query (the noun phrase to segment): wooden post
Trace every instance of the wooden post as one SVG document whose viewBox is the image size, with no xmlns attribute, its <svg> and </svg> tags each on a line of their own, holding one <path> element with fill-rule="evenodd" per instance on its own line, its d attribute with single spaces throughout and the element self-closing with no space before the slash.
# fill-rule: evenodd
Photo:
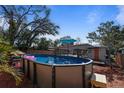
<svg viewBox="0 0 124 93">
<path fill-rule="evenodd" d="M 23 67 L 22 68 L 24 74 L 25 72 L 25 59 L 23 57 L 22 61 L 23 59 Z"/>
<path fill-rule="evenodd" d="M 85 67 L 86 66 L 82 65 L 82 87 L 85 88 Z"/>
<path fill-rule="evenodd" d="M 33 72 L 33 86 L 35 87 L 37 84 L 37 72 L 36 63 L 33 63 L 33 69 L 34 67 Z"/>
<path fill-rule="evenodd" d="M 54 65 L 52 68 L 52 88 L 56 88 L 56 70 Z"/>
<path fill-rule="evenodd" d="M 30 80 L 30 64 L 28 59 L 27 62 L 27 76 Z"/>
</svg>

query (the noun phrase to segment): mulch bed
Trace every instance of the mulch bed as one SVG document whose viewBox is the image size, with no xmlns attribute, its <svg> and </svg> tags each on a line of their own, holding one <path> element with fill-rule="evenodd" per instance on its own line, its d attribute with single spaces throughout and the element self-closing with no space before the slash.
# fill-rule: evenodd
<svg viewBox="0 0 124 93">
<path fill-rule="evenodd" d="M 21 76 L 22 80 L 21 84 L 18 86 L 16 86 L 16 82 L 13 76 L 9 74 L 5 73 L 0 73 L 0 88 L 33 88 L 33 86 L 32 82 L 28 79 L 27 78 L 26 76 Z"/>
<path fill-rule="evenodd" d="M 106 75 L 107 79 L 107 87 L 110 88 L 124 88 L 124 70 L 123 70 L 120 68 L 114 67 L 112 71 L 110 68 L 111 67 L 106 66 L 102 66 L 94 65 L 93 68 L 93 72 L 96 73 L 102 74 Z"/>
<path fill-rule="evenodd" d="M 22 82 L 20 86 L 17 88 L 33 88 L 33 85 L 31 81 L 25 76 L 22 77 Z"/>
<path fill-rule="evenodd" d="M 14 82 L 16 82 L 13 76 L 8 73 L 2 72 L 0 72 L 0 88 L 11 88 L 9 87 L 13 88 L 16 87 L 16 83 Z"/>
</svg>

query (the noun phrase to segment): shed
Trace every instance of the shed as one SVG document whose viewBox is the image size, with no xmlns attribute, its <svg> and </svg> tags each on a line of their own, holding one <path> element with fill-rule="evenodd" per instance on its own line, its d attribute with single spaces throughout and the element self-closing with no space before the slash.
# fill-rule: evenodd
<svg viewBox="0 0 124 93">
<path fill-rule="evenodd" d="M 106 60 L 106 52 L 107 48 L 103 46 L 94 46 L 96 47 L 89 48 L 88 51 L 88 57 L 94 60 L 95 61 L 100 61 L 105 62 Z"/>
</svg>

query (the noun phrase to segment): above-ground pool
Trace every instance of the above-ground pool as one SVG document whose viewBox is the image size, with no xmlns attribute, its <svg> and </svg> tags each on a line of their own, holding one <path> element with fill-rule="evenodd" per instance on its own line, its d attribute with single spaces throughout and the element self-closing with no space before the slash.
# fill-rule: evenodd
<svg viewBox="0 0 124 93">
<path fill-rule="evenodd" d="M 37 85 L 37 87 L 49 88 L 53 87 L 64 88 L 69 87 L 67 88 L 89 87 L 89 83 L 92 73 L 92 60 L 88 59 L 74 57 L 66 56 L 57 56 L 49 55 L 33 54 L 29 54 L 25 56 L 24 55 L 23 61 L 21 63 L 24 72 L 33 83 L 35 85 Z"/>
</svg>

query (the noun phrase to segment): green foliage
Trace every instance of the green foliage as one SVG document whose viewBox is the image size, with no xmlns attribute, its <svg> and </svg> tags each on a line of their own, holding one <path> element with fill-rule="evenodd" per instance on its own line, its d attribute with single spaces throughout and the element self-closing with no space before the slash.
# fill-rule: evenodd
<svg viewBox="0 0 124 93">
<path fill-rule="evenodd" d="M 12 46 L 10 46 L 10 44 L 1 37 L 0 38 L 0 54 L 1 54 L 0 58 L 0 62 L 3 63 L 7 63 L 9 59 L 9 54 L 12 50 L 13 52 Z"/>
<path fill-rule="evenodd" d="M 88 38 L 90 42 L 97 42 L 101 44 L 102 45 L 109 47 L 111 50 L 111 51 L 115 50 L 113 51 L 120 49 L 118 48 L 124 47 L 124 41 L 123 43 L 124 35 L 124 31 L 120 25 L 115 25 L 113 21 L 108 21 L 104 23 L 101 23 L 100 25 L 95 32 L 88 33 L 87 39 Z"/>
<path fill-rule="evenodd" d="M 12 46 L 11 46 L 5 42 L 0 42 L 0 52 L 12 50 Z"/>
<path fill-rule="evenodd" d="M 52 40 L 49 39 L 48 41 L 46 38 L 41 38 L 37 44 L 37 49 L 40 50 L 49 50 L 47 49 L 51 46 L 53 46 L 53 44 Z"/>
<path fill-rule="evenodd" d="M 16 85 L 19 85 L 21 81 L 21 79 L 18 75 L 18 74 L 15 69 L 8 65 L 10 54 L 13 50 L 12 46 L 10 46 L 10 44 L 1 37 L 0 38 L 0 72 L 8 73 L 14 77 L 16 81 Z"/>
<path fill-rule="evenodd" d="M 9 21 L 6 21 L 6 24 L 10 25 L 9 26 L 5 32 L 4 27 L 3 30 L 1 32 L 2 36 L 6 39 L 8 40 L 11 45 L 20 49 L 22 49 L 27 50 L 29 47 L 30 49 L 33 43 L 34 43 L 37 38 L 37 37 L 47 35 L 54 35 L 58 34 L 58 30 L 59 26 L 55 25 L 49 18 L 50 12 L 51 11 L 48 7 L 44 6 L 13 6 L 2 6 L 4 5 L 0 6 L 1 9 L 0 10 L 1 14 L 0 15 L 4 17 L 4 18 Z M 29 17 L 31 17 L 31 20 L 28 20 Z"/>
<path fill-rule="evenodd" d="M 58 47 L 59 43 L 60 40 L 58 39 L 56 39 L 53 44 L 54 48 Z"/>
</svg>

